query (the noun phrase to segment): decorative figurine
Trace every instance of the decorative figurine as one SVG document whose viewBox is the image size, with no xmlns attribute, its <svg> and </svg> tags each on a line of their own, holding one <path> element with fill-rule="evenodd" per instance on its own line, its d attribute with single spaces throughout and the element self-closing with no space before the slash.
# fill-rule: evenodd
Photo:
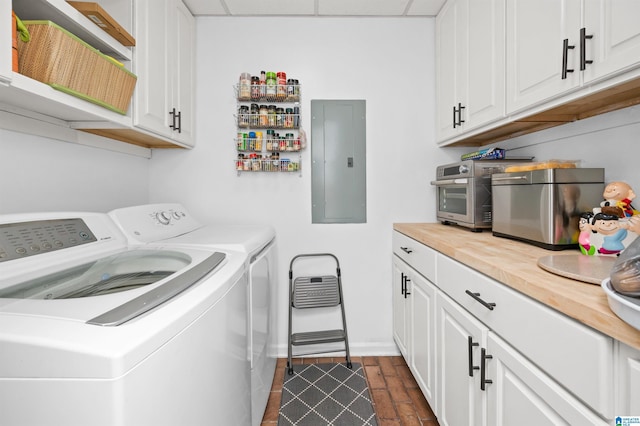
<svg viewBox="0 0 640 426">
<path fill-rule="evenodd" d="M 582 213 L 578 225 L 580 231 L 578 239 L 579 247 L 582 253 L 586 255 L 594 255 L 596 251 L 596 247 L 591 244 L 590 237 L 592 232 L 591 220 L 595 214 L 591 212 Z"/>
<path fill-rule="evenodd" d="M 581 215 L 579 226 L 580 232 L 578 240 L 581 253 L 587 255 L 612 255 L 619 256 L 622 251 L 631 244 L 640 233 L 640 212 L 634 209 L 631 203 L 636 196 L 631 186 L 624 182 L 616 181 L 607 184 L 603 193 L 604 201 L 597 207 L 593 208 L 593 212 L 586 212 Z"/>
<path fill-rule="evenodd" d="M 604 213 L 612 214 L 612 210 L 616 210 L 618 209 L 604 210 L 607 208 L 618 208 L 622 211 L 622 215 L 619 214 L 619 217 L 630 217 L 640 213 L 632 207 L 631 202 L 636 196 L 631 187 L 625 182 L 616 181 L 608 184 L 603 193 L 603 197 L 605 200 L 601 204 Z"/>
</svg>

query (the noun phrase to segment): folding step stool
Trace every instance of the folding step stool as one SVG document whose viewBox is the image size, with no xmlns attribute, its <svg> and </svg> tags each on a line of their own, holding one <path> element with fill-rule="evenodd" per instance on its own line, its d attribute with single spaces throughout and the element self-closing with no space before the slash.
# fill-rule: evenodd
<svg viewBox="0 0 640 426">
<path fill-rule="evenodd" d="M 293 375 L 292 352 L 292 346 L 312 345 L 324 343 L 344 342 L 347 367 L 352 368 L 348 342 L 347 329 L 342 289 L 340 266 L 337 257 L 328 253 L 318 253 L 314 254 L 303 254 L 297 255 L 290 261 L 289 278 L 289 314 L 288 337 L 288 357 L 287 366 L 289 375 Z M 293 323 L 293 309 L 307 309 L 339 306 L 340 306 L 342 319 L 342 329 L 326 330 L 318 330 L 296 333 L 292 333 Z M 304 276 L 293 278 L 293 266 L 295 261 L 307 257 L 332 257 L 336 263 L 336 275 Z M 324 352 L 335 352 L 335 350 Z"/>
</svg>

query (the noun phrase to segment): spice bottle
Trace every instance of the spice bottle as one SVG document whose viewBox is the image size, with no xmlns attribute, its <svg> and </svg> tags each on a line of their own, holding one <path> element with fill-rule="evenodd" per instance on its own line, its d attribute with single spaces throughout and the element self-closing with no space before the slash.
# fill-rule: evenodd
<svg viewBox="0 0 640 426">
<path fill-rule="evenodd" d="M 276 108 L 276 127 L 281 128 L 285 127 L 284 126 L 284 116 L 285 116 L 284 112 L 284 108 Z"/>
<path fill-rule="evenodd" d="M 259 108 L 258 104 L 251 104 L 250 111 L 250 118 L 249 122 L 251 127 L 258 127 L 259 123 Z"/>
<path fill-rule="evenodd" d="M 260 94 L 260 98 L 265 98 L 266 96 L 266 73 L 265 71 L 261 71 L 259 79 Z"/>
<path fill-rule="evenodd" d="M 251 75 L 248 73 L 241 73 L 239 81 L 239 86 L 238 95 L 239 99 L 245 100 L 250 99 L 251 93 Z"/>
<path fill-rule="evenodd" d="M 260 105 L 259 108 L 259 126 L 262 127 L 266 127 L 268 124 L 268 109 L 266 105 Z"/>
<path fill-rule="evenodd" d="M 241 127 L 248 127 L 249 125 L 249 110 L 248 106 L 244 105 L 240 106 L 239 110 L 238 121 L 238 126 Z"/>
<path fill-rule="evenodd" d="M 283 100 L 286 98 L 287 84 L 286 77 L 286 73 L 284 72 L 278 72 L 277 75 L 277 88 L 276 95 L 279 100 Z"/>
<path fill-rule="evenodd" d="M 260 92 L 259 77 L 255 76 L 251 76 L 251 99 L 256 100 L 260 99 Z"/>
<path fill-rule="evenodd" d="M 277 123 L 277 119 L 276 106 L 274 105 L 269 105 L 268 108 L 268 126 L 271 127 L 275 127 Z"/>
<path fill-rule="evenodd" d="M 274 72 L 267 72 L 266 75 L 266 97 L 271 100 L 275 99 L 277 90 L 277 86 L 276 73 Z"/>
</svg>

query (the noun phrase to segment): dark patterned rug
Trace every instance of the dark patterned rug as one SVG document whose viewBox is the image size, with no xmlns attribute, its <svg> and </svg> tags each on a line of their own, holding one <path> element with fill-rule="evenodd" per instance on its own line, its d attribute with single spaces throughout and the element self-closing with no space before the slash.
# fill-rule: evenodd
<svg viewBox="0 0 640 426">
<path fill-rule="evenodd" d="M 360 363 L 352 363 L 352 369 L 347 368 L 346 364 L 304 364 L 294 365 L 294 375 L 289 375 L 286 368 L 279 415 L 278 426 L 319 426 L 323 425 L 340 426 L 378 426 L 363 368 Z"/>
</svg>

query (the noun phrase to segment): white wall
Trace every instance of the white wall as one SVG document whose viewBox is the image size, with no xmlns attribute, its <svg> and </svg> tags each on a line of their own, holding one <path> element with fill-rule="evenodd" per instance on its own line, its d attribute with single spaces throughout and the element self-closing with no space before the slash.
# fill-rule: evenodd
<svg viewBox="0 0 640 426">
<path fill-rule="evenodd" d="M 396 353 L 391 328 L 391 239 L 393 222 L 420 222 L 436 220 L 432 205 L 434 196 L 429 184 L 437 164 L 459 158 L 460 151 L 443 151 L 434 149 L 434 20 L 429 18 L 404 19 L 300 18 L 224 18 L 205 17 L 197 19 L 197 144 L 195 150 L 154 152 L 151 169 L 151 201 L 179 201 L 205 221 L 268 223 L 276 228 L 279 247 L 279 340 L 282 352 L 286 353 L 288 262 L 297 254 L 311 252 L 332 252 L 339 258 L 342 268 L 350 338 L 354 353 Z M 261 71 L 286 71 L 288 77 L 299 79 L 302 91 L 302 123 L 310 139 L 310 100 L 315 99 L 365 99 L 367 111 L 367 224 L 311 225 L 311 204 L 310 147 L 302 151 L 302 174 L 237 174 L 234 168 L 236 128 L 234 118 L 236 107 L 233 88 L 242 72 L 257 74 Z"/>
<path fill-rule="evenodd" d="M 627 181 L 640 195 L 640 173 L 638 173 L 638 162 L 640 158 L 640 105 L 583 120 L 495 144 L 509 150 L 508 154 L 517 155 L 536 155 L 535 161 L 541 161 L 553 159 L 580 160 L 580 167 L 605 167 L 605 182 L 617 180 Z M 640 204 L 639 200 L 634 204 Z"/>
<path fill-rule="evenodd" d="M 72 143 L 68 143 L 53 139 L 0 129 L 0 214 L 27 212 L 56 211 L 105 211 L 133 204 L 142 204 L 148 202 L 148 178 L 149 160 L 145 158 Z"/>
</svg>

